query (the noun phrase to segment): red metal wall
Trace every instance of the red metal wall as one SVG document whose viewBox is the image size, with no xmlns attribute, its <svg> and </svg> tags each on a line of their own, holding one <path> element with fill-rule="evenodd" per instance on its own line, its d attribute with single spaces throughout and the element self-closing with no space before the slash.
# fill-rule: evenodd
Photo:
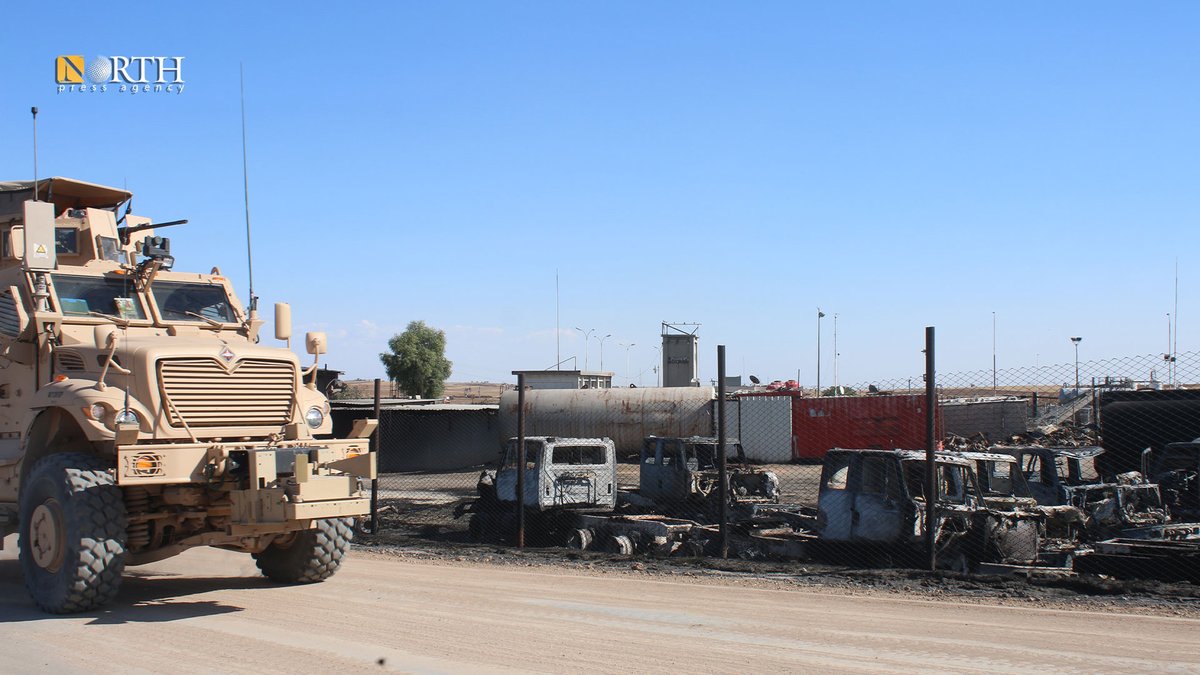
<svg viewBox="0 0 1200 675">
<path fill-rule="evenodd" d="M 821 459 L 830 448 L 924 449 L 925 445 L 925 403 L 923 395 L 901 396 L 824 397 L 820 398 L 803 397 L 794 392 L 771 392 L 751 395 L 786 396 L 792 397 L 793 459 Z M 935 428 L 940 429 L 941 423 L 939 410 Z"/>
<path fill-rule="evenodd" d="M 793 397 L 793 459 L 820 459 L 831 448 L 921 449 L 925 447 L 925 396 L 907 396 L 832 397 L 822 398 Z"/>
</svg>

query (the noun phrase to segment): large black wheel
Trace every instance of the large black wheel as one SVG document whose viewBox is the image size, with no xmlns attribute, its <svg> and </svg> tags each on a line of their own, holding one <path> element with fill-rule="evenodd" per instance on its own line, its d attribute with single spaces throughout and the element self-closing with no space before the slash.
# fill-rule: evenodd
<svg viewBox="0 0 1200 675">
<path fill-rule="evenodd" d="M 19 558 L 26 588 L 37 605 L 49 613 L 67 613 L 91 610 L 108 602 L 117 594 L 125 563 L 126 514 L 121 491 L 104 462 L 95 456 L 78 453 L 62 453 L 43 458 L 33 467 L 20 492 Z"/>
<path fill-rule="evenodd" d="M 353 520 L 349 518 L 316 520 L 314 529 L 298 532 L 285 544 L 273 544 L 263 551 L 254 555 L 257 565 L 264 575 L 275 581 L 283 583 L 311 583 L 325 580 L 336 572 L 349 548 L 353 537 Z"/>
</svg>

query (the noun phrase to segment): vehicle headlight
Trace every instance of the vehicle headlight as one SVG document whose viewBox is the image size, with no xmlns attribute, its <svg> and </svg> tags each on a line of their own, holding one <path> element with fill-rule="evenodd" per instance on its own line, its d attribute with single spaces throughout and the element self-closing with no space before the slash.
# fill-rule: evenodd
<svg viewBox="0 0 1200 675">
<path fill-rule="evenodd" d="M 140 424 L 138 416 L 135 412 L 129 409 L 123 409 L 116 414 L 115 419 L 116 424 L 120 425 L 123 424 Z"/>
<path fill-rule="evenodd" d="M 305 415 L 305 422 L 312 428 L 318 428 L 324 423 L 325 415 L 323 411 L 319 408 L 314 406 L 309 408 Z"/>
<path fill-rule="evenodd" d="M 93 420 L 102 421 L 106 418 L 107 411 L 106 407 L 99 403 L 93 403 L 88 410 L 88 413 Z"/>
</svg>

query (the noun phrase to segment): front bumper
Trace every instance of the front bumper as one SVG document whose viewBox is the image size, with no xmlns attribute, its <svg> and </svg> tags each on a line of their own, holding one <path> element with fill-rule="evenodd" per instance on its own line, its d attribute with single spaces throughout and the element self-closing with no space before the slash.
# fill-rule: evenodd
<svg viewBox="0 0 1200 675">
<path fill-rule="evenodd" d="M 357 438 L 259 443 L 224 443 L 136 444 L 117 447 L 116 482 L 123 487 L 186 485 L 202 485 L 210 492 L 228 493 L 230 523 L 235 529 L 260 524 L 278 524 L 324 518 L 361 516 L 369 513 L 369 500 L 363 492 L 362 482 L 376 477 L 376 454 L 370 451 L 366 440 Z"/>
</svg>

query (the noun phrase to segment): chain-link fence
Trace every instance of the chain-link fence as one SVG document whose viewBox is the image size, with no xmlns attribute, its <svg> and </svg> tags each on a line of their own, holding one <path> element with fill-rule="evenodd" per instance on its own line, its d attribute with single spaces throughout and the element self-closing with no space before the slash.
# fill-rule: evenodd
<svg viewBox="0 0 1200 675">
<path fill-rule="evenodd" d="M 506 391 L 497 405 L 385 405 L 380 413 L 377 530 L 427 541 L 561 547 L 653 556 L 731 556 L 814 561 L 846 566 L 939 568 L 971 573 L 1105 574 L 1113 577 L 1200 581 L 1200 446 L 1200 363 L 1194 352 L 1172 358 L 1153 356 L 938 375 L 927 392 L 924 376 L 828 387 L 821 396 L 790 381 L 721 391 L 710 387 Z M 371 416 L 370 407 L 341 403 L 334 419 Z"/>
</svg>

